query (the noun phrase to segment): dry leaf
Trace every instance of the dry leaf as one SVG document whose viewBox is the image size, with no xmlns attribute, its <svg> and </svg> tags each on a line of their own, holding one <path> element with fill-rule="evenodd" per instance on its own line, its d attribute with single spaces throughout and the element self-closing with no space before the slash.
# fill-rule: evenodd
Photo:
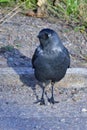
<svg viewBox="0 0 87 130">
<path fill-rule="evenodd" d="M 37 4 L 40 8 L 43 4 L 45 4 L 47 0 L 38 0 Z"/>
</svg>

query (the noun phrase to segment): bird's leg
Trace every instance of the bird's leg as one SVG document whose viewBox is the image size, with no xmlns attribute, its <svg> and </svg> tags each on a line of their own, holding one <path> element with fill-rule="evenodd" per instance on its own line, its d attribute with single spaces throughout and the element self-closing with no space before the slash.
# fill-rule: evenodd
<svg viewBox="0 0 87 130">
<path fill-rule="evenodd" d="M 58 103 L 59 103 L 59 101 L 55 101 L 54 98 L 53 90 L 54 84 L 54 82 L 51 82 L 52 87 L 51 92 L 52 94 L 51 98 L 48 99 L 49 102 L 53 104 Z"/>
<path fill-rule="evenodd" d="M 40 103 L 40 105 L 45 105 L 44 95 L 45 87 L 42 87 L 42 91 L 43 89 L 41 99 L 36 101 L 36 102 L 33 103 L 37 104 L 35 103 Z M 38 99 L 38 98 L 37 97 L 37 99 Z"/>
<path fill-rule="evenodd" d="M 40 105 L 45 105 L 44 95 L 45 89 L 44 85 L 42 88 L 43 91 L 42 92 L 41 100 L 40 101 Z"/>
<path fill-rule="evenodd" d="M 42 84 L 43 83 L 40 84 L 42 89 L 42 94 L 40 99 L 38 101 L 38 97 L 37 96 L 37 101 L 33 103 L 37 104 L 35 103 L 40 103 L 40 105 L 45 105 L 44 95 L 45 91 L 45 84 L 44 83 Z"/>
</svg>

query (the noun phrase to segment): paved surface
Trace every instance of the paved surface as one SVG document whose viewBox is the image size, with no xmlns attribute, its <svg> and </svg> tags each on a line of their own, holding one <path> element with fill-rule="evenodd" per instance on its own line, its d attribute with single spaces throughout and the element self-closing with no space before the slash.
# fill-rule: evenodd
<svg viewBox="0 0 87 130">
<path fill-rule="evenodd" d="M 59 104 L 54 105 L 46 104 L 45 106 L 41 106 L 38 104 L 34 104 L 33 101 L 35 101 L 34 97 L 33 95 L 31 99 L 29 95 L 26 96 L 24 92 L 22 93 L 19 91 L 20 94 L 16 93 L 12 95 L 7 92 L 6 93 L 4 92 L 3 98 L 1 98 L 2 94 L 1 93 L 0 100 L 0 130 L 86 130 L 87 126 L 87 105 L 86 101 L 87 97 L 86 93 L 85 93 L 81 91 L 81 96 L 84 96 L 79 98 L 80 94 L 77 94 L 77 100 L 75 101 L 69 98 L 65 101 L 61 100 Z M 87 93 L 87 90 L 86 91 Z"/>
<path fill-rule="evenodd" d="M 33 71 L 29 67 L 31 66 L 30 61 L 36 46 L 38 46 L 38 40 L 36 37 L 38 33 L 41 29 L 46 27 L 51 28 L 58 32 L 63 42 L 69 50 L 71 55 L 71 67 L 83 67 L 87 68 L 87 46 L 86 41 L 82 33 L 76 32 L 69 27 L 58 20 L 56 21 L 50 22 L 46 19 L 39 19 L 28 17 L 18 14 L 11 19 L 0 26 L 0 47 L 5 47 L 5 49 L 0 50 L 0 107 L 0 130 L 86 130 L 87 128 L 87 73 L 87 69 L 75 69 L 75 68 L 68 70 L 66 75 L 64 79 L 59 83 L 55 84 L 54 91 L 55 100 L 59 100 L 59 103 L 54 105 L 48 103 L 47 98 L 50 97 L 50 89 L 49 85 L 46 89 L 47 93 L 45 96 L 46 105 L 42 106 L 35 102 L 40 99 L 42 90 L 33 75 Z M 8 47 L 8 45 L 14 46 L 14 49 Z M 1 18 L 4 15 L 0 14 Z"/>
<path fill-rule="evenodd" d="M 14 69 L 12 68 L 8 68 L 0 69 L 0 120 L 0 130 L 86 130 L 87 128 L 87 83 L 86 77 L 87 79 L 87 74 L 86 69 L 72 68 L 69 69 L 65 77 L 60 83 L 55 85 L 54 92 L 55 100 L 59 100 L 59 103 L 54 105 L 48 103 L 46 94 L 45 97 L 46 105 L 41 106 L 35 102 L 40 99 L 41 95 L 41 91 L 42 91 L 39 85 L 37 85 L 38 83 L 35 79 L 33 74 L 33 70 L 25 67 L 26 68 L 18 68 Z M 48 94 L 48 97 L 50 97 L 50 88 L 49 86 L 46 90 Z M 21 76 L 24 76 L 24 82 L 21 78 Z M 69 84 L 73 85 L 69 87 Z M 2 82 L 3 80 L 4 78 L 4 82 Z M 69 78 L 69 80 L 66 79 Z M 76 87 L 75 85 L 76 82 Z"/>
<path fill-rule="evenodd" d="M 30 81 L 32 84 L 30 85 L 35 84 L 38 82 L 35 79 L 34 74 L 34 70 L 30 67 L 6 67 L 4 68 L 0 68 L 0 85 L 15 85 L 15 83 L 19 85 L 23 85 L 24 84 L 29 86 L 30 84 L 29 85 Z M 69 68 L 67 71 L 66 75 L 65 76 L 61 81 L 56 83 L 55 86 L 66 87 L 72 88 L 73 87 L 77 88 L 86 87 L 87 83 L 87 69 L 85 68 Z"/>
<path fill-rule="evenodd" d="M 42 118 L 44 117 L 37 119 L 39 118 L 32 118 L 32 117 L 28 119 L 14 118 L 2 118 L 0 122 L 1 126 L 1 130 L 86 130 L 87 128 L 87 123 L 86 118 L 68 118 L 64 119 L 53 117 L 55 118 Z"/>
</svg>

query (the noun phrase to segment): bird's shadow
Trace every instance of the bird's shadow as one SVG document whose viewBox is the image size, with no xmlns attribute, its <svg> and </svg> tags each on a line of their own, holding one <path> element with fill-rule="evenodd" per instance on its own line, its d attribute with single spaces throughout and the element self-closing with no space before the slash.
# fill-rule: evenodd
<svg viewBox="0 0 87 130">
<path fill-rule="evenodd" d="M 24 86 L 25 85 L 29 87 L 33 90 L 33 94 L 34 94 L 36 98 L 36 102 L 40 101 L 39 100 L 38 96 L 36 92 L 36 85 L 40 85 L 38 81 L 35 79 L 34 75 L 30 77 L 29 76 L 28 74 L 24 75 L 25 74 L 20 75 L 18 71 L 19 70 L 15 68 L 20 67 L 32 67 L 31 58 L 28 57 L 23 54 L 17 49 L 11 46 L 3 46 L 5 47 L 1 47 L 0 50 L 0 55 L 3 55 L 4 57 L 7 61 L 7 63 L 8 67 L 12 67 L 14 71 L 18 74 L 20 79 Z"/>
</svg>

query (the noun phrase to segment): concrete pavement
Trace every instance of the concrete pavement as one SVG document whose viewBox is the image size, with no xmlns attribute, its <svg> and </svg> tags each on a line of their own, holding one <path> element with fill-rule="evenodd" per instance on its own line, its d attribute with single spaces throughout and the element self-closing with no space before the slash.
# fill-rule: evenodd
<svg viewBox="0 0 87 130">
<path fill-rule="evenodd" d="M 35 79 L 32 68 L 12 68 L 6 67 L 8 68 L 0 68 L 0 130 L 86 130 L 87 128 L 87 77 L 87 69 L 77 68 L 72 68 L 68 69 L 67 73 L 64 79 L 59 82 L 61 83 L 56 83 L 54 90 L 54 95 L 56 100 L 59 100 L 59 103 L 54 105 L 48 103 L 47 98 L 45 95 L 46 105 L 41 106 L 41 105 L 35 103 L 35 101 L 41 97 L 41 89 L 38 84 L 38 83 Z M 50 90 L 51 89 L 47 90 L 48 96 L 49 96 Z"/>
</svg>

